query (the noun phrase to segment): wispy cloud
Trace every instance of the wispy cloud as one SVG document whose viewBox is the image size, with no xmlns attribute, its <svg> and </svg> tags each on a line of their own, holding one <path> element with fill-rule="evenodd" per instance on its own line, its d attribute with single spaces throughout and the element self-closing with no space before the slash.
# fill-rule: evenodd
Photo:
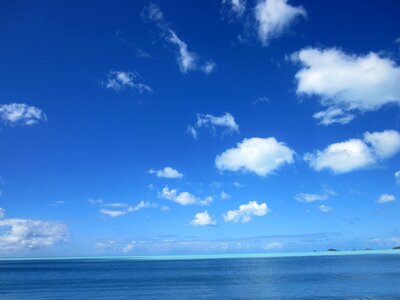
<svg viewBox="0 0 400 300">
<path fill-rule="evenodd" d="M 177 48 L 177 61 L 179 68 L 182 73 L 187 73 L 190 71 L 200 70 L 206 74 L 209 74 L 213 72 L 215 68 L 215 62 L 208 60 L 204 61 L 194 52 L 190 50 L 187 44 L 183 39 L 179 37 L 175 30 L 172 29 L 170 24 L 166 20 L 163 13 L 160 8 L 156 4 L 152 3 L 144 8 L 142 12 L 142 19 L 146 21 L 154 24 L 161 30 L 161 34 L 165 41 L 173 45 Z"/>
<path fill-rule="evenodd" d="M 137 73 L 121 71 L 110 71 L 107 76 L 106 80 L 101 83 L 105 88 L 113 90 L 118 92 L 128 88 L 137 90 L 140 94 L 145 92 L 149 93 L 153 92 L 152 88 L 147 85 L 143 83 L 137 82 L 140 77 Z"/>
<path fill-rule="evenodd" d="M 322 201 L 326 200 L 330 197 L 337 194 L 332 189 L 326 188 L 325 188 L 323 192 L 318 194 L 304 193 L 299 193 L 293 198 L 299 202 L 303 202 L 308 203 L 318 201 Z"/>
<path fill-rule="evenodd" d="M 380 195 L 379 195 L 376 201 L 379 204 L 383 204 L 391 202 L 393 202 L 397 199 L 396 198 L 394 195 L 390 194 L 382 194 Z"/>
<path fill-rule="evenodd" d="M 194 139 L 198 139 L 198 130 L 201 128 L 208 128 L 215 135 L 217 131 L 217 128 L 221 128 L 223 130 L 222 133 L 225 134 L 239 133 L 239 127 L 234 118 L 232 114 L 228 113 L 224 113 L 224 114 L 220 116 L 216 116 L 209 114 L 196 114 L 197 122 L 192 126 L 188 126 L 187 131 Z"/>
<path fill-rule="evenodd" d="M 94 206 L 101 207 L 98 211 L 101 215 L 106 217 L 113 218 L 119 217 L 131 213 L 136 212 L 142 209 L 151 208 L 155 208 L 159 207 L 158 203 L 147 201 L 141 201 L 135 205 L 131 205 L 127 203 L 121 202 L 106 202 L 101 199 L 89 199 L 88 202 L 89 204 Z M 164 206 L 159 208 L 162 210 L 165 210 Z"/>
<path fill-rule="evenodd" d="M 267 46 L 271 40 L 279 37 L 285 33 L 295 21 L 307 17 L 306 11 L 303 7 L 290 5 L 287 0 L 260 0 L 251 2 L 256 4 L 252 7 L 247 9 L 249 3 L 247 2 L 243 0 L 222 0 L 223 12 L 226 12 L 230 20 L 235 19 L 244 25 L 244 34 L 239 34 L 239 40 L 243 41 L 247 36 L 255 34 L 263 46 Z"/>
<path fill-rule="evenodd" d="M 333 211 L 334 210 L 330 207 L 326 205 L 319 205 L 318 207 L 319 211 L 321 211 L 323 213 L 329 213 Z"/>
</svg>

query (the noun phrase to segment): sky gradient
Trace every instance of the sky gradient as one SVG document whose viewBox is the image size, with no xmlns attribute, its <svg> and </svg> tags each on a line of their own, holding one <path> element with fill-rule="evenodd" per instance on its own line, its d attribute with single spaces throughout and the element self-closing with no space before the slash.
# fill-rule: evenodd
<svg viewBox="0 0 400 300">
<path fill-rule="evenodd" d="M 200 1 L 121 1 L 105 3 L 96 1 L 16 1 L 0 4 L 0 83 L 0 256 L 189 254 L 196 253 L 229 253 L 367 248 L 384 249 L 400 245 L 399 207 L 400 169 L 400 26 L 398 1 L 348 1 L 339 5 L 336 1 L 234 0 Z"/>
</svg>

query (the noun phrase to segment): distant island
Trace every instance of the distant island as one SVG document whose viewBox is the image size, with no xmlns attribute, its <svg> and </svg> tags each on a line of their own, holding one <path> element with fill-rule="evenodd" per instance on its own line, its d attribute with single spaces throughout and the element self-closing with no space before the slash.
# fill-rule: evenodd
<svg viewBox="0 0 400 300">
<path fill-rule="evenodd" d="M 326 251 L 332 252 L 339 251 L 336 249 L 331 248 Z"/>
<path fill-rule="evenodd" d="M 393 250 L 400 250 L 400 246 L 396 246 L 398 247 L 394 247 Z"/>
</svg>

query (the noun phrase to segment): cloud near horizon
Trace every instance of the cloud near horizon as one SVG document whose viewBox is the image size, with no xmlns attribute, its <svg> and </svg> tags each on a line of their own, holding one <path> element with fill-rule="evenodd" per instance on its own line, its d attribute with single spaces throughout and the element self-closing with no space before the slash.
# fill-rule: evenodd
<svg viewBox="0 0 400 300">
<path fill-rule="evenodd" d="M 5 210 L 1 208 L 0 223 L 0 252 L 5 251 L 12 251 L 35 250 L 51 247 L 59 243 L 66 242 L 68 239 L 68 231 L 67 227 L 63 222 L 14 218 L 5 218 Z"/>
</svg>

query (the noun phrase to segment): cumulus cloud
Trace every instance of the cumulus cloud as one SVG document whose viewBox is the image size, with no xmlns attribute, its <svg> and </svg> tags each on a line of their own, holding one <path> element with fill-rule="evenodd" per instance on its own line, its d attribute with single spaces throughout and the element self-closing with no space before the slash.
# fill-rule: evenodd
<svg viewBox="0 0 400 300">
<path fill-rule="evenodd" d="M 134 89 L 141 93 L 145 92 L 149 93 L 153 92 L 152 88 L 145 84 L 136 81 L 141 78 L 137 73 L 121 71 L 110 71 L 107 76 L 107 80 L 102 82 L 102 84 L 105 88 L 114 90 L 115 91 L 121 91 L 125 89 L 125 88 L 129 88 Z"/>
<path fill-rule="evenodd" d="M 142 19 L 154 23 L 161 31 L 162 35 L 166 42 L 173 45 L 177 47 L 177 61 L 179 68 L 182 73 L 187 73 L 190 71 L 199 70 L 207 74 L 209 74 L 213 72 L 215 68 L 215 63 L 211 61 L 202 62 L 195 52 L 189 50 L 186 42 L 181 39 L 166 20 L 162 11 L 156 4 L 152 3 L 144 8 L 142 12 Z"/>
<path fill-rule="evenodd" d="M 165 167 L 165 168 L 158 170 L 149 170 L 150 175 L 151 174 L 155 174 L 157 177 L 162 178 L 167 178 L 171 179 L 176 178 L 182 178 L 183 176 L 183 174 L 178 171 L 177 170 L 170 167 Z"/>
<path fill-rule="evenodd" d="M 7 124 L 14 125 L 26 125 L 28 126 L 36 124 L 40 121 L 44 121 L 48 119 L 41 109 L 22 103 L 11 103 L 9 104 L 4 104 L 0 105 L 0 120 Z"/>
<path fill-rule="evenodd" d="M 321 212 L 325 213 L 329 213 L 333 211 L 331 207 L 324 205 L 320 205 L 319 207 L 318 205 L 318 208 Z"/>
<path fill-rule="evenodd" d="M 225 222 L 229 222 L 244 223 L 251 221 L 252 217 L 255 216 L 263 216 L 267 214 L 270 210 L 267 205 L 268 204 L 264 203 L 258 204 L 257 201 L 251 201 L 247 204 L 243 204 L 239 206 L 239 209 L 235 210 L 230 210 L 223 216 L 225 221 Z"/>
<path fill-rule="evenodd" d="M 300 6 L 295 7 L 290 5 L 287 0 L 260 0 L 257 4 L 254 11 L 254 16 L 257 23 L 258 29 L 258 36 L 260 40 L 263 45 L 267 45 L 271 39 L 275 38 L 281 35 L 294 21 L 300 17 L 306 17 L 306 11 Z"/>
<path fill-rule="evenodd" d="M 377 203 L 382 204 L 386 203 L 393 202 L 396 200 L 395 196 L 390 194 L 383 194 L 379 195 L 377 199 Z"/>
<path fill-rule="evenodd" d="M 8 251 L 31 250 L 46 248 L 50 247 L 58 243 L 66 241 L 68 237 L 67 226 L 61 222 L 37 220 L 12 218 L 4 218 L 4 210 L 1 211 L 3 215 L 0 219 L 0 251 Z"/>
<path fill-rule="evenodd" d="M 330 170 L 334 173 L 338 174 L 366 168 L 377 164 L 397 154 L 400 150 L 400 136 L 399 132 L 392 130 L 386 130 L 386 131 L 370 133 L 366 132 L 363 140 L 359 139 L 351 139 L 347 141 L 332 144 L 323 150 L 305 154 L 304 158 L 312 168 L 318 171 L 326 169 Z"/>
<path fill-rule="evenodd" d="M 283 143 L 277 141 L 274 137 L 268 138 L 253 138 L 245 139 L 240 143 L 238 143 L 236 148 L 229 149 L 216 157 L 215 162 L 216 167 L 220 170 L 253 172 L 260 176 L 265 176 L 274 172 L 284 165 L 293 163 L 295 152 Z"/>
<path fill-rule="evenodd" d="M 210 196 L 205 198 L 206 199 L 201 199 L 188 192 L 183 192 L 177 193 L 179 192 L 175 189 L 169 189 L 168 187 L 164 187 L 160 193 L 159 194 L 160 197 L 165 199 L 170 200 L 184 206 L 189 205 L 209 205 L 213 200 L 214 199 Z"/>
<path fill-rule="evenodd" d="M 190 223 L 191 225 L 196 226 L 208 226 L 215 225 L 217 224 L 215 220 L 209 215 L 207 211 L 202 212 L 196 213 L 195 217 Z"/>
<path fill-rule="evenodd" d="M 223 130 L 223 134 L 239 133 L 239 127 L 234 118 L 232 114 L 228 113 L 224 113 L 224 114 L 220 116 L 216 116 L 209 114 L 196 114 L 197 122 L 192 126 L 188 126 L 187 131 L 196 140 L 198 136 L 198 129 L 203 128 L 201 127 L 208 128 L 214 134 L 216 134 L 217 128 L 221 128 Z"/>
<path fill-rule="evenodd" d="M 292 55 L 292 60 L 300 64 L 301 68 L 295 75 L 297 82 L 297 93 L 301 95 L 314 96 L 318 97 L 321 104 L 328 109 L 313 115 L 324 125 L 329 125 L 334 123 L 347 124 L 354 118 L 357 112 L 374 111 L 389 103 L 400 104 L 400 68 L 395 61 L 372 52 L 366 55 L 360 55 L 348 54 L 336 48 L 321 49 L 315 48 L 306 48 Z"/>
<path fill-rule="evenodd" d="M 390 158 L 400 151 L 400 132 L 393 130 L 388 130 L 381 132 L 373 132 L 375 133 L 366 132 L 364 135 L 364 141 L 372 146 L 371 148 L 379 158 L 384 159 Z"/>
</svg>

